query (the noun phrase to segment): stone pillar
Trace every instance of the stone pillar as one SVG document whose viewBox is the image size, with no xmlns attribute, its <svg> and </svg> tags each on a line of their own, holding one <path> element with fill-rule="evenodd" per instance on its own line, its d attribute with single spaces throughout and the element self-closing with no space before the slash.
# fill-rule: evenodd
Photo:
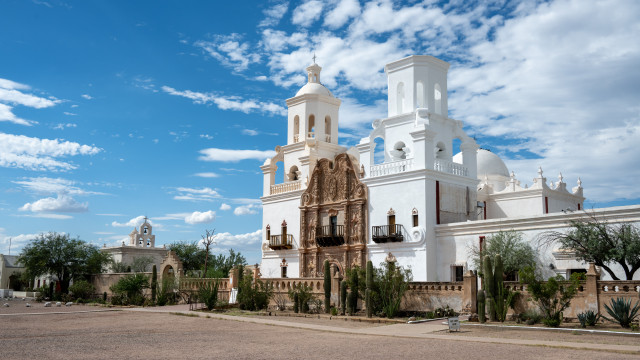
<svg viewBox="0 0 640 360">
<path fill-rule="evenodd" d="M 413 140 L 414 154 L 414 160 L 413 169 L 434 169 L 434 138 L 436 133 L 426 128 L 424 124 L 417 124 L 414 131 L 413 129 L 410 133 Z"/>
<path fill-rule="evenodd" d="M 272 172 L 271 169 L 270 160 L 266 160 L 270 163 L 265 162 L 265 164 L 260 167 L 263 173 L 263 196 L 267 196 L 270 195 L 270 190 L 271 184 L 273 184 L 275 180 L 275 168 Z M 273 166 L 276 167 L 277 169 L 277 166 Z"/>
<path fill-rule="evenodd" d="M 595 267 L 595 263 L 590 263 L 589 268 L 586 274 L 586 278 L 587 278 L 584 290 L 585 298 L 586 310 L 592 310 L 600 313 L 600 305 L 598 295 L 598 281 L 600 276 Z"/>
<path fill-rule="evenodd" d="M 477 151 L 479 147 L 473 140 L 471 140 L 462 143 L 460 147 L 462 152 L 463 161 L 463 165 L 468 169 L 468 177 L 473 179 L 477 179 Z"/>
<path fill-rule="evenodd" d="M 361 165 L 364 169 L 364 177 L 368 177 L 369 175 L 370 168 L 373 163 L 372 161 L 373 151 L 371 151 L 371 144 L 369 138 L 363 138 L 360 142 L 356 147 L 359 153 L 359 160 Z"/>
<path fill-rule="evenodd" d="M 237 288 L 238 286 L 238 277 L 239 271 L 237 267 L 235 267 L 231 269 L 229 275 L 231 288 Z"/>
<path fill-rule="evenodd" d="M 464 274 L 463 281 L 463 295 L 462 308 L 463 310 L 468 309 L 470 313 L 477 313 L 477 277 L 472 271 L 468 271 Z"/>
</svg>

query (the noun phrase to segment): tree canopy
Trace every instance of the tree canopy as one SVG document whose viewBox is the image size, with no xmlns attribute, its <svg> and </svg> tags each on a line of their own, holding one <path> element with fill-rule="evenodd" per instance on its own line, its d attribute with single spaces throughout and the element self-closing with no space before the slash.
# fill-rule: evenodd
<svg viewBox="0 0 640 360">
<path fill-rule="evenodd" d="M 68 293 L 69 284 L 72 279 L 79 279 L 88 275 L 103 272 L 106 266 L 111 263 L 111 255 L 102 252 L 95 246 L 78 239 L 71 239 L 68 234 L 62 234 L 54 232 L 50 232 L 46 234 L 41 234 L 24 247 L 19 257 L 19 262 L 24 265 L 29 278 L 49 274 L 57 276 L 62 293 Z"/>
<path fill-rule="evenodd" d="M 488 255 L 493 259 L 498 254 L 502 256 L 504 274 L 513 274 L 526 267 L 531 267 L 535 269 L 538 257 L 536 252 L 530 244 L 524 240 L 522 233 L 519 232 L 513 231 L 501 231 L 485 239 L 482 249 L 475 245 L 471 249 L 473 266 L 481 272 L 482 268 L 481 262 L 484 257 Z"/>
<path fill-rule="evenodd" d="M 555 231 L 545 233 L 545 241 L 549 244 L 558 243 L 562 248 L 574 251 L 577 259 L 587 262 L 591 262 L 607 271 L 614 280 L 620 280 L 611 267 L 611 265 L 616 264 L 620 265 L 624 272 L 627 280 L 632 280 L 635 272 L 640 268 L 640 232 L 637 227 L 630 223 L 612 223 L 598 219 L 595 215 L 589 215 L 586 219 L 569 221 L 570 230 L 566 233 Z"/>
<path fill-rule="evenodd" d="M 182 262 L 185 274 L 193 274 L 193 272 L 204 270 L 205 260 L 207 257 L 207 250 L 199 246 L 198 241 L 192 242 L 175 242 L 168 246 L 168 249 L 175 252 Z M 213 255 L 209 252 L 208 267 L 206 276 L 213 278 L 222 278 L 227 277 L 230 270 L 234 266 L 247 264 L 245 257 L 229 248 L 228 256 L 224 254 Z"/>
</svg>

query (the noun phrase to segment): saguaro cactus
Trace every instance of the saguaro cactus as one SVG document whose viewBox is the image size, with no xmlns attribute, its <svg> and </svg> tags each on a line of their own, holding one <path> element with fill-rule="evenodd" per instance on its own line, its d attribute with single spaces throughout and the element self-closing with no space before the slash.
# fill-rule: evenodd
<svg viewBox="0 0 640 360">
<path fill-rule="evenodd" d="M 504 296 L 504 291 L 503 264 L 502 259 L 500 254 L 495 255 L 494 275 L 493 273 L 494 283 L 493 282 L 494 289 L 492 302 L 494 305 L 494 310 L 496 314 L 503 314 L 504 306 L 508 306 L 503 299 L 499 298 Z"/>
<path fill-rule="evenodd" d="M 480 324 L 481 323 L 485 323 L 485 291 L 483 290 L 479 290 L 477 296 L 478 316 Z"/>
<path fill-rule="evenodd" d="M 495 281 L 493 273 L 493 269 L 491 259 L 488 254 L 484 259 L 484 272 L 483 276 L 484 280 L 484 287 L 486 298 L 490 300 L 487 303 L 487 312 L 489 317 L 491 321 L 496 321 L 496 314 L 494 305 L 492 299 L 494 298 L 495 290 Z"/>
<path fill-rule="evenodd" d="M 373 266 L 372 261 L 368 260 L 366 267 L 366 288 L 365 295 L 366 313 L 367 317 L 371 318 L 373 313 L 373 305 L 371 301 L 371 293 L 373 286 Z"/>
<path fill-rule="evenodd" d="M 353 267 L 351 273 L 351 281 L 352 287 L 350 293 L 351 295 L 352 293 L 351 300 L 347 302 L 349 302 L 349 305 L 351 309 L 352 313 L 354 313 L 357 311 L 358 291 L 358 273 L 357 268 Z"/>
<path fill-rule="evenodd" d="M 329 313 L 330 311 L 331 286 L 330 265 L 328 260 L 324 260 L 324 297 L 325 295 L 324 301 L 325 313 Z"/>
<path fill-rule="evenodd" d="M 340 290 L 340 299 L 341 311 L 341 315 L 345 315 L 346 310 L 347 292 L 347 283 L 346 279 L 341 281 Z"/>
</svg>

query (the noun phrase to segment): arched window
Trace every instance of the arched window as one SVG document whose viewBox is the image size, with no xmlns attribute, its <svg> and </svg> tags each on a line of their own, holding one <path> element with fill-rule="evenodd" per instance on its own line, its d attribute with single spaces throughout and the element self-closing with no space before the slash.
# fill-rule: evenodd
<svg viewBox="0 0 640 360">
<path fill-rule="evenodd" d="M 325 119 L 325 140 L 328 142 L 332 141 L 331 140 L 331 120 L 330 116 L 326 116 Z"/>
<path fill-rule="evenodd" d="M 434 154 L 436 159 L 446 159 L 446 149 L 445 145 L 441 142 L 438 142 L 434 150 L 435 154 Z"/>
<path fill-rule="evenodd" d="M 299 141 L 299 117 L 297 114 L 294 118 L 293 140 L 294 143 Z"/>
<path fill-rule="evenodd" d="M 404 101 L 405 97 L 404 84 L 400 82 L 397 87 L 396 107 L 397 113 L 398 114 L 402 114 L 404 110 Z"/>
<path fill-rule="evenodd" d="M 299 180 L 299 171 L 297 167 L 295 165 L 291 167 L 289 172 L 287 176 L 290 182 L 291 181 L 295 181 Z"/>
<path fill-rule="evenodd" d="M 434 87 L 434 101 L 435 113 L 440 114 L 442 114 L 442 97 L 440 85 L 436 83 Z"/>
<path fill-rule="evenodd" d="M 315 136 L 314 131 L 315 133 L 315 117 L 314 115 L 310 115 L 309 117 L 308 126 L 308 137 L 310 138 L 314 138 Z"/>
<path fill-rule="evenodd" d="M 372 143 L 373 147 L 373 163 L 371 164 L 380 164 L 384 162 L 385 160 L 385 147 L 384 138 L 380 137 L 376 137 Z"/>
<path fill-rule="evenodd" d="M 422 81 L 418 81 L 416 84 L 416 91 L 417 107 L 420 108 L 424 108 L 426 107 L 424 85 Z"/>
</svg>

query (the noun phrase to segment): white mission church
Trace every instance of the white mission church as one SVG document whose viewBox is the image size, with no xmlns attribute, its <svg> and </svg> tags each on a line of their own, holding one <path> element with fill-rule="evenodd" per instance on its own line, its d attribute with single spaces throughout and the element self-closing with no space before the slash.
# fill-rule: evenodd
<svg viewBox="0 0 640 360">
<path fill-rule="evenodd" d="M 482 149 L 463 131 L 463 122 L 448 117 L 447 88 L 448 63 L 433 57 L 415 55 L 385 65 L 388 82 L 388 118 L 373 121 L 371 134 L 350 150 L 338 144 L 339 109 L 341 102 L 320 82 L 321 67 L 315 63 L 307 68 L 308 82 L 291 98 L 286 100 L 288 111 L 287 145 L 276 147 L 276 155 L 261 166 L 264 175 L 263 192 L 263 233 L 261 273 L 265 278 L 322 276 L 324 259 L 342 274 L 351 266 L 364 266 L 368 259 L 376 266 L 387 259 L 394 259 L 402 266 L 411 267 L 415 281 L 462 281 L 462 274 L 470 267 L 469 246 L 480 246 L 484 239 L 499 231 L 512 230 L 521 232 L 533 243 L 544 231 L 565 229 L 568 219 L 583 217 L 583 189 L 578 178 L 571 187 L 560 174 L 550 182 L 540 168 L 531 185 L 523 185 L 496 154 Z M 541 254 L 545 266 L 559 274 L 568 275 L 572 272 L 586 270 L 588 265 L 575 260 L 571 251 L 550 247 Z M 640 221 L 640 205 L 592 210 L 596 216 L 611 221 Z M 275 181 L 277 167 L 283 167 L 284 182 Z M 384 142 L 383 156 L 375 148 L 379 138 Z M 454 143 L 461 153 L 453 154 Z"/>
</svg>

